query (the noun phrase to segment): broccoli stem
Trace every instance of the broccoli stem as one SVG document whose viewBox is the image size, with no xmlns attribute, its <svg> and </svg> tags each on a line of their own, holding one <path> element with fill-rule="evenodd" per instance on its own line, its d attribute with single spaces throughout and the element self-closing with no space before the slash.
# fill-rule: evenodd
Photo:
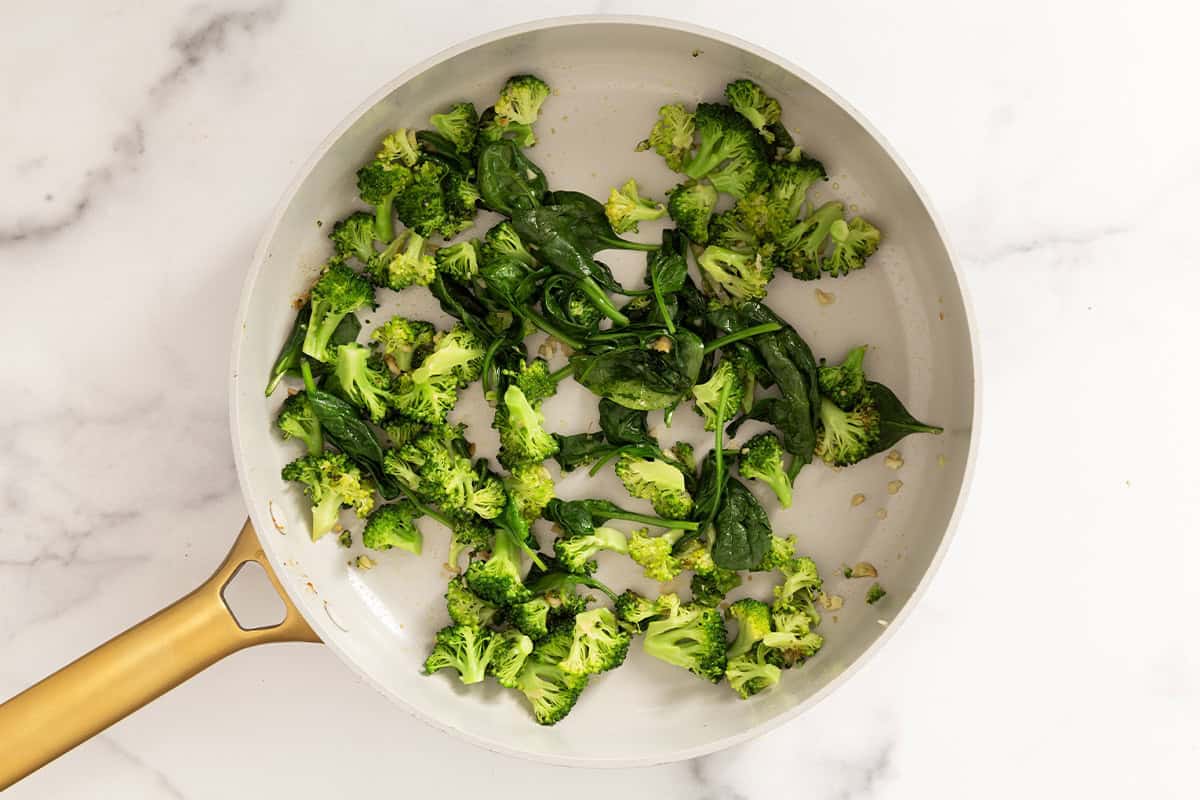
<svg viewBox="0 0 1200 800">
<path fill-rule="evenodd" d="M 382 242 L 386 244 L 392 242 L 394 238 L 393 213 L 393 199 L 390 195 L 385 202 L 381 203 L 375 207 L 375 229 L 377 238 Z"/>
<path fill-rule="evenodd" d="M 310 363 L 307 359 L 302 359 L 301 364 L 301 370 L 306 392 L 312 393 L 316 391 L 316 387 Z"/>
<path fill-rule="evenodd" d="M 733 343 L 756 336 L 781 330 L 782 326 L 778 323 L 770 322 L 749 327 L 718 338 L 704 345 L 704 353 L 706 354 Z"/>
<path fill-rule="evenodd" d="M 313 525 L 311 533 L 312 540 L 316 541 L 335 528 L 338 523 L 342 501 L 341 496 L 331 491 L 326 497 L 313 507 Z"/>
<path fill-rule="evenodd" d="M 591 278 L 586 278 L 576 283 L 578 287 L 598 309 L 616 325 L 624 326 L 629 324 L 629 319 L 617 309 L 605 291 Z"/>
</svg>

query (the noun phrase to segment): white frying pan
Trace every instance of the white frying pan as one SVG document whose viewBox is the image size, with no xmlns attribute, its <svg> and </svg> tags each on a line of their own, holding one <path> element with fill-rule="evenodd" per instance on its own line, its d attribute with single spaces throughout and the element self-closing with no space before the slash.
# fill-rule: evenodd
<svg viewBox="0 0 1200 800">
<path fill-rule="evenodd" d="M 395 704 L 433 725 L 489 749 L 558 764 L 594 767 L 646 765 L 697 756 L 743 741 L 800 714 L 839 684 L 894 630 L 945 551 L 971 466 L 977 429 L 978 391 L 970 314 L 944 238 L 916 183 L 877 133 L 848 106 L 797 67 L 744 41 L 681 23 L 646 18 L 580 17 L 528 23 L 457 46 L 406 72 L 361 106 L 324 141 L 282 200 L 250 268 L 238 315 L 230 383 L 234 453 L 251 520 L 214 578 L 187 597 L 0 707 L 0 788 L 13 782 L 219 659 L 250 644 L 287 640 L 323 642 Z M 444 624 L 446 530 L 426 524 L 426 555 L 379 553 L 375 570 L 357 571 L 331 535 L 314 545 L 307 536 L 307 502 L 278 473 L 298 452 L 275 433 L 272 420 L 285 392 L 264 400 L 263 382 L 295 315 L 290 301 L 305 292 L 329 251 L 323 222 L 335 221 L 356 207 L 354 171 L 373 154 L 382 135 L 398 126 L 423 127 L 430 114 L 464 98 L 486 108 L 507 75 L 535 72 L 556 88 L 538 123 L 539 143 L 530 156 L 545 169 L 552 188 L 579 189 L 600 198 L 631 175 L 658 197 L 675 182 L 657 155 L 633 152 L 664 102 L 718 99 L 732 77 L 754 78 L 783 103 L 784 121 L 802 146 L 825 163 L 832 180 L 819 191 L 851 202 L 885 232 L 885 243 L 866 270 L 846 278 L 811 283 L 776 277 L 767 302 L 792 322 L 820 355 L 839 359 L 850 346 L 869 341 L 868 369 L 893 388 L 917 417 L 945 426 L 944 436 L 911 436 L 899 444 L 904 466 L 894 471 L 881 456 L 841 472 L 814 463 L 797 479 L 795 507 L 785 513 L 768 501 L 776 533 L 794 533 L 846 605 L 826 618 L 826 648 L 802 669 L 789 671 L 775 690 L 748 701 L 643 655 L 635 642 L 627 665 L 594 680 L 569 718 L 553 728 L 534 725 L 520 696 L 492 683 L 466 688 L 444 674 L 428 677 L 419 672 L 435 630 Z M 290 612 L 281 626 L 251 631 L 240 630 L 219 594 L 236 568 L 250 559 L 266 567 Z M 548 426 L 566 433 L 586 428 L 595 399 L 566 388 L 546 406 Z M 445 322 L 425 292 L 413 289 L 364 317 L 376 321 L 397 310 Z M 868 582 L 842 579 L 840 564 L 874 563 L 889 595 L 875 607 L 862 601 Z M 456 411 L 488 451 L 490 415 L 474 396 Z M 654 590 L 617 559 L 601 563 L 602 576 L 614 586 Z M 559 488 L 567 496 L 609 492 L 611 483 L 572 475 Z M 609 262 L 626 281 L 641 270 L 640 255 Z M 693 433 L 686 409 L 667 439 Z M 746 589 L 759 595 L 770 590 L 763 575 Z M 650 224 L 638 237 L 656 242 L 658 229 Z"/>
</svg>

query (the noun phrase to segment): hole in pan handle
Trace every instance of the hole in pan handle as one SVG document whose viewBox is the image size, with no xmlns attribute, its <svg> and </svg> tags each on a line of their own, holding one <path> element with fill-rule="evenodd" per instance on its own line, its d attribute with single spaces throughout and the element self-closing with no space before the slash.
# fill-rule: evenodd
<svg viewBox="0 0 1200 800">
<path fill-rule="evenodd" d="M 290 641 L 321 642 L 289 599 L 270 566 L 248 519 L 224 562 L 208 580 L 180 600 L 114 638 L 11 699 L 0 706 L 0 790 L 6 788 L 229 654 L 257 644 Z M 240 568 L 251 561 L 262 567 L 286 608 L 286 617 L 277 625 L 246 630 L 240 627 L 221 594 Z"/>
</svg>

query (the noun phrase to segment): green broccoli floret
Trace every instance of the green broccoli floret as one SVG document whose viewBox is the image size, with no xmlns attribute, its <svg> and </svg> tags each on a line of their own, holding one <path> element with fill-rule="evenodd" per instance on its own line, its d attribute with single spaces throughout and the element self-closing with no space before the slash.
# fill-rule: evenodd
<svg viewBox="0 0 1200 800">
<path fill-rule="evenodd" d="M 526 661 L 533 649 L 533 641 L 527 636 L 515 630 L 508 630 L 492 635 L 495 646 L 487 669 L 503 687 L 518 689 L 518 679 Z"/>
<path fill-rule="evenodd" d="M 770 546 L 759 565 L 753 568 L 754 571 L 771 571 L 783 568 L 783 566 L 795 558 L 796 536 L 781 537 L 772 535 Z"/>
<path fill-rule="evenodd" d="M 739 198 L 759 190 L 765 186 L 769 178 L 769 166 L 763 141 L 747 120 L 731 108 L 720 104 L 700 103 L 694 115 L 695 126 L 702 139 L 696 152 L 684 160 L 684 174 L 693 179 L 708 177 L 714 188 Z"/>
<path fill-rule="evenodd" d="M 605 204 L 605 213 L 614 233 L 638 232 L 640 222 L 658 219 L 666 214 L 666 208 L 660 203 L 656 203 L 640 196 L 635 179 L 630 178 L 620 189 L 612 188 Z"/>
<path fill-rule="evenodd" d="M 463 231 L 473 226 L 478 204 L 482 198 L 478 187 L 464 174 L 457 170 L 449 169 L 442 180 L 443 202 L 445 209 L 445 218 L 436 230 L 448 241 Z"/>
<path fill-rule="evenodd" d="M 695 410 L 705 419 L 705 431 L 715 431 L 718 419 L 728 421 L 736 417 L 742 404 L 742 393 L 746 385 L 731 360 L 722 359 L 707 381 L 693 386 L 691 391 L 695 400 Z"/>
<path fill-rule="evenodd" d="M 461 388 L 480 378 L 485 349 L 478 337 L 461 324 L 456 324 L 451 330 L 436 337 L 433 350 L 412 374 L 414 382 L 421 383 L 442 378 L 453 378 Z"/>
<path fill-rule="evenodd" d="M 617 599 L 614 604 L 614 612 L 619 620 L 640 633 L 649 621 L 661 615 L 662 609 L 654 602 L 631 590 L 626 590 Z"/>
<path fill-rule="evenodd" d="M 677 554 L 677 558 L 682 569 L 704 574 L 712 572 L 718 569 L 712 558 L 711 551 L 707 545 L 697 540 L 693 540 L 687 547 Z"/>
<path fill-rule="evenodd" d="M 541 106 L 550 94 L 550 88 L 543 80 L 528 74 L 510 77 L 502 89 L 494 106 L 496 115 L 523 125 L 531 125 L 536 122 Z"/>
<path fill-rule="evenodd" d="M 416 492 L 420 484 L 420 478 L 407 455 L 408 448 L 391 448 L 384 452 L 383 471 L 409 489 Z"/>
<path fill-rule="evenodd" d="M 775 211 L 766 194 L 758 191 L 738 199 L 732 210 L 724 213 L 735 215 L 739 221 L 739 227 L 750 233 L 761 242 L 771 234 Z"/>
<path fill-rule="evenodd" d="M 689 442 L 679 441 L 671 449 L 671 454 L 677 462 L 685 468 L 689 473 L 696 473 L 696 464 L 694 448 Z"/>
<path fill-rule="evenodd" d="M 511 606 L 508 610 L 507 617 L 510 623 L 518 630 L 535 640 L 539 640 L 548 634 L 550 603 L 544 597 L 536 597 L 530 600 Z"/>
<path fill-rule="evenodd" d="M 303 483 L 307 494 L 312 502 L 312 526 L 311 537 L 314 542 L 337 527 L 339 513 L 342 506 L 350 506 L 359 517 L 366 517 L 375 505 L 374 487 L 365 479 L 360 470 L 344 453 L 323 453 L 303 457 L 292 462 L 283 468 L 281 475 L 284 480 Z"/>
<path fill-rule="evenodd" d="M 458 426 L 437 425 L 414 437 L 409 443 L 396 449 L 390 459 L 385 454 L 385 469 L 399 461 L 405 461 L 412 475 L 417 475 L 417 493 L 420 499 L 436 504 L 446 511 L 454 513 L 471 513 L 488 520 L 498 517 L 505 508 L 508 498 L 502 482 L 488 471 L 476 471 L 468 455 L 469 446 Z M 407 473 L 396 477 L 408 484 Z"/>
<path fill-rule="evenodd" d="M 701 244 L 706 244 L 709 240 L 709 225 L 718 197 L 717 191 L 707 182 L 690 184 L 680 184 L 668 193 L 667 211 L 680 230 L 692 241 Z"/>
<path fill-rule="evenodd" d="M 398 377 L 393 390 L 394 406 L 399 413 L 412 420 L 430 423 L 444 423 L 448 413 L 457 403 L 457 380 L 450 376 L 444 376 L 420 382 L 415 381 L 411 374 L 405 373 Z"/>
<path fill-rule="evenodd" d="M 784 666 L 790 667 L 811 657 L 823 646 L 823 637 L 817 633 L 806 629 L 800 630 L 804 626 L 792 625 L 785 621 L 781 624 L 790 625 L 782 630 L 773 631 L 764 637 L 761 646 L 778 652 Z M 796 620 L 804 616 L 802 612 L 797 612 L 789 620 Z M 775 614 L 773 620 L 780 615 Z"/>
<path fill-rule="evenodd" d="M 664 159 L 671 170 L 678 172 L 683 170 L 684 160 L 692 149 L 695 129 L 694 115 L 686 110 L 682 104 L 663 105 L 658 111 L 658 118 L 647 139 L 638 144 L 636 149 L 640 151 L 652 148 Z"/>
<path fill-rule="evenodd" d="M 572 628 L 561 628 L 537 643 L 517 678 L 516 688 L 523 693 L 531 706 L 535 720 L 541 725 L 554 725 L 569 713 L 588 684 L 589 676 L 569 674 L 558 665 L 569 653 L 573 638 Z"/>
<path fill-rule="evenodd" d="M 471 592 L 462 576 L 456 576 L 449 581 L 445 597 L 449 616 L 455 625 L 483 627 L 493 623 L 498 617 L 499 609 Z"/>
<path fill-rule="evenodd" d="M 836 466 L 849 466 L 870 456 L 880 435 L 880 419 L 875 405 L 868 399 L 849 411 L 844 411 L 828 398 L 822 397 L 819 410 L 820 423 L 815 453 L 827 463 Z"/>
<path fill-rule="evenodd" d="M 567 674 L 586 675 L 596 674 L 616 668 L 622 664 L 627 654 L 631 638 L 629 634 L 621 629 L 615 616 L 606 608 L 598 608 L 576 615 L 572 643 L 568 653 L 559 664 Z"/>
<path fill-rule="evenodd" d="M 276 419 L 276 424 L 285 439 L 296 438 L 304 443 L 310 456 L 319 454 L 324 450 L 322 429 L 305 392 L 299 392 L 288 397 L 282 405 Z"/>
<path fill-rule="evenodd" d="M 683 473 L 673 464 L 654 458 L 645 459 L 624 453 L 615 464 L 615 473 L 632 497 L 649 500 L 658 516 L 670 519 L 685 519 L 690 515 L 693 505 L 692 498 L 686 488 Z"/>
<path fill-rule="evenodd" d="M 730 659 L 746 654 L 771 631 L 771 618 L 770 609 L 766 603 L 752 598 L 743 598 L 731 604 L 728 610 L 728 616 L 738 622 L 737 636 L 728 647 L 728 655 Z"/>
<path fill-rule="evenodd" d="M 792 503 L 792 483 L 783 464 L 784 451 L 779 437 L 772 433 L 762 433 L 753 437 L 744 444 L 740 451 L 738 462 L 739 473 L 745 478 L 762 480 L 774 492 L 782 508 L 790 508 Z"/>
<path fill-rule="evenodd" d="M 829 236 L 833 244 L 831 252 L 822 264 L 822 269 L 834 277 L 845 275 L 864 266 L 867 258 L 877 250 L 881 239 L 881 233 L 876 227 L 860 217 L 854 217 L 848 223 L 841 219 L 834 221 L 829 230 Z"/>
<path fill-rule="evenodd" d="M 399 316 L 395 316 L 383 325 L 375 329 L 371 336 L 372 340 L 379 343 L 386 362 L 392 370 L 398 373 L 411 371 L 416 352 L 432 345 L 437 330 L 429 322 L 409 319 Z"/>
<path fill-rule="evenodd" d="M 819 623 L 820 618 L 810 602 L 820 590 L 822 583 L 817 566 L 810 557 L 795 557 L 781 564 L 779 568 L 785 577 L 784 583 L 775 587 L 774 592 L 776 603 L 809 609 L 814 623 Z"/>
<path fill-rule="evenodd" d="M 730 656 L 725 671 L 725 676 L 731 687 L 743 700 L 774 686 L 779 682 L 781 675 L 780 668 L 768 660 L 771 656 L 771 651 L 761 645 L 757 645 L 750 651 L 737 656 Z"/>
<path fill-rule="evenodd" d="M 642 567 L 646 577 L 661 583 L 669 582 L 679 575 L 683 568 L 678 558 L 671 553 L 674 545 L 685 532 L 681 530 L 672 530 L 660 536 L 652 537 L 648 535 L 648 529 L 644 528 L 630 532 L 627 543 L 628 553 L 631 559 Z"/>
<path fill-rule="evenodd" d="M 377 162 L 391 166 L 398 164 L 408 167 L 414 166 L 420 158 L 420 153 L 415 130 L 401 128 L 382 139 L 381 148 L 376 157 Z"/>
<path fill-rule="evenodd" d="M 478 274 L 479 257 L 476 243 L 472 241 L 464 241 L 445 247 L 439 248 L 434 255 L 436 270 L 440 273 L 446 274 L 469 286 Z"/>
<path fill-rule="evenodd" d="M 432 674 L 442 669 L 453 668 L 458 672 L 461 682 L 465 684 L 479 683 L 484 679 L 496 645 L 496 636 L 486 629 L 468 625 L 452 625 L 443 628 L 437 632 L 433 649 L 423 665 L 424 674 Z"/>
<path fill-rule="evenodd" d="M 478 140 L 486 144 L 506 138 L 512 139 L 519 147 L 531 147 L 535 145 L 537 140 L 531 125 L 518 123 L 505 117 L 497 115 L 494 108 L 490 107 L 481 114 L 480 118 Z"/>
<path fill-rule="evenodd" d="M 821 365 L 818 371 L 818 381 L 821 393 L 843 410 L 852 410 L 866 398 L 867 388 L 867 381 L 863 366 L 867 345 L 862 345 L 849 351 L 840 365 L 835 366 Z"/>
<path fill-rule="evenodd" d="M 358 189 L 361 200 L 375 208 L 374 218 L 375 238 L 384 243 L 390 243 L 394 236 L 393 210 L 395 197 L 409 185 L 412 177 L 411 171 L 404 167 L 400 167 L 376 160 L 362 167 L 357 174 Z"/>
<path fill-rule="evenodd" d="M 664 595 L 659 602 L 666 617 L 650 622 L 647 626 L 642 646 L 647 654 L 671 664 L 682 667 L 715 683 L 723 677 L 726 665 L 726 631 L 719 611 L 690 603 L 681 605 L 670 595 Z"/>
<path fill-rule="evenodd" d="M 482 263 L 487 264 L 497 259 L 508 257 L 514 258 L 531 267 L 536 266 L 536 261 L 533 256 L 524 245 L 511 223 L 506 220 L 497 224 L 487 231 L 482 242 L 480 255 Z"/>
<path fill-rule="evenodd" d="M 758 252 L 762 244 L 758 235 L 735 206 L 713 217 L 710 224 L 708 244 L 724 248 L 743 255 L 752 256 Z"/>
<path fill-rule="evenodd" d="M 555 486 L 548 470 L 539 463 L 517 464 L 511 470 L 510 477 L 505 480 L 505 487 L 515 502 L 521 516 L 530 521 L 539 517 L 545 507 L 554 496 Z"/>
<path fill-rule="evenodd" d="M 474 593 L 491 602 L 503 606 L 509 606 L 524 602 L 529 599 L 529 591 L 523 586 L 521 578 L 521 548 L 509 532 L 501 530 L 495 535 L 491 555 L 486 561 L 471 561 L 466 572 L 467 585 Z"/>
<path fill-rule="evenodd" d="M 509 468 L 522 463 L 541 463 L 558 452 L 558 442 L 543 427 L 544 419 L 539 409 L 529 401 L 519 386 L 515 383 L 508 386 L 496 411 L 493 426 L 499 431 L 500 449 L 498 456 L 501 463 Z"/>
<path fill-rule="evenodd" d="M 428 252 L 425 238 L 414 231 L 409 231 L 406 235 L 395 238 L 386 248 L 375 255 L 367 267 L 367 273 L 375 284 L 397 291 L 416 285 L 428 285 L 433 279 L 436 272 L 436 264 L 434 256 Z"/>
<path fill-rule="evenodd" d="M 510 376 L 531 404 L 538 404 L 556 393 L 559 381 L 563 376 L 552 373 L 549 369 L 548 363 L 542 358 L 536 358 L 528 362 L 521 362 L 516 372 L 505 371 L 505 375 Z M 588 303 L 588 308 L 595 308 Z"/>
<path fill-rule="evenodd" d="M 442 163 L 431 160 L 423 160 L 409 170 L 409 179 L 394 196 L 393 203 L 397 217 L 414 232 L 425 239 L 437 232 L 450 239 L 463 229 L 461 215 L 452 215 L 449 208 L 450 194 L 446 189 L 461 190 L 458 174 Z"/>
<path fill-rule="evenodd" d="M 558 538 L 554 544 L 555 557 L 566 569 L 573 573 L 590 574 L 596 569 L 596 563 L 590 560 L 599 552 L 604 550 L 628 554 L 628 542 L 624 533 L 615 529 L 601 526 L 594 529 L 593 533 L 577 536 Z"/>
<path fill-rule="evenodd" d="M 805 280 L 820 278 L 824 254 L 833 224 L 841 220 L 844 208 L 842 202 L 832 201 L 822 205 L 805 219 L 784 231 L 776 238 L 780 253 L 779 259 L 784 267 L 796 277 Z"/>
<path fill-rule="evenodd" d="M 808 190 L 816 182 L 827 179 L 823 163 L 803 155 L 797 162 L 776 162 L 771 167 L 770 185 L 767 196 L 771 209 L 771 229 L 775 232 L 783 231 L 794 225 L 803 208 Z"/>
<path fill-rule="evenodd" d="M 755 130 L 768 142 L 773 142 L 775 137 L 768 127 L 780 122 L 781 110 L 779 102 L 766 94 L 760 86 L 746 78 L 730 82 L 725 89 L 725 95 L 731 106 L 748 121 Z"/>
<path fill-rule="evenodd" d="M 711 607 L 715 607 L 724 600 L 729 591 L 741 585 L 741 576 L 735 571 L 722 568 L 715 568 L 708 571 L 695 573 L 692 577 L 690 584 L 692 595 L 692 602 L 696 604 Z"/>
<path fill-rule="evenodd" d="M 774 264 L 764 259 L 760 253 L 742 253 L 721 246 L 709 244 L 696 259 L 705 284 L 715 294 L 738 301 L 760 299 L 766 295 L 768 284 L 774 275 Z"/>
<path fill-rule="evenodd" d="M 390 390 L 390 376 L 385 368 L 373 362 L 371 350 L 357 342 L 336 347 L 336 358 L 333 376 L 343 396 L 365 410 L 372 421 L 378 423 L 385 417 L 393 401 Z"/>
<path fill-rule="evenodd" d="M 368 518 L 362 533 L 363 545 L 369 549 L 381 551 L 397 548 L 405 550 L 417 555 L 421 555 L 423 540 L 421 532 L 414 523 L 415 518 L 420 517 L 420 511 L 407 502 L 398 502 L 376 508 Z"/>
<path fill-rule="evenodd" d="M 452 105 L 446 112 L 432 115 L 430 121 L 434 128 L 453 144 L 456 150 L 463 154 L 470 154 L 474 148 L 477 135 L 479 119 L 474 105 L 469 102 L 460 102 Z"/>
<path fill-rule="evenodd" d="M 331 361 L 334 355 L 330 350 L 329 343 L 334 332 L 345 317 L 360 309 L 375 307 L 374 290 L 370 283 L 345 264 L 336 263 L 329 265 L 310 291 L 311 315 L 302 350 L 308 356 L 322 362 Z"/>
<path fill-rule="evenodd" d="M 493 529 L 476 515 L 470 514 L 451 515 L 452 536 L 447 559 L 447 565 L 452 569 L 457 571 L 460 557 L 464 551 L 478 552 L 490 549 L 493 538 Z"/>
<path fill-rule="evenodd" d="M 334 225 L 329 235 L 339 259 L 345 260 L 351 257 L 357 258 L 365 266 L 376 253 L 374 242 L 376 234 L 374 216 L 362 211 L 354 213 Z"/>
<path fill-rule="evenodd" d="M 869 587 L 866 597 L 866 602 L 872 605 L 876 603 L 884 597 L 887 593 L 877 581 Z"/>
</svg>

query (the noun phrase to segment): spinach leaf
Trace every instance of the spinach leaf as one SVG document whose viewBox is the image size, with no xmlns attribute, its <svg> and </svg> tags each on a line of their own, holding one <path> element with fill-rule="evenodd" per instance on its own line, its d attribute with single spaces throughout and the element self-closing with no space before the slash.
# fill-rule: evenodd
<svg viewBox="0 0 1200 800">
<path fill-rule="evenodd" d="M 680 372 L 674 354 L 638 346 L 609 349 L 596 355 L 577 356 L 573 359 L 574 377 L 579 383 L 594 393 L 629 409 L 640 410 L 664 409 L 678 402 L 681 397 L 692 385 L 687 376 Z"/>
<path fill-rule="evenodd" d="M 602 398 L 599 403 L 599 421 L 602 432 L 607 441 L 614 445 L 635 444 L 657 444 L 647 431 L 647 412 L 624 407 L 607 398 Z"/>
<path fill-rule="evenodd" d="M 383 450 L 371 427 L 359 417 L 355 407 L 332 394 L 316 389 L 315 385 L 306 387 L 306 393 L 327 441 L 348 456 L 362 468 L 371 474 L 380 493 L 386 499 L 393 499 L 399 495 L 401 490 L 392 477 L 383 470 Z"/>
<path fill-rule="evenodd" d="M 580 467 L 589 465 L 611 452 L 612 447 L 601 433 L 583 433 L 566 436 L 554 434 L 560 450 L 553 456 L 563 471 L 570 472 Z"/>
<path fill-rule="evenodd" d="M 607 266 L 593 258 L 591 253 L 580 241 L 578 221 L 557 206 L 547 205 L 514 212 L 512 219 L 513 227 L 524 244 L 532 250 L 539 260 L 554 267 L 558 271 L 579 281 L 590 280 L 608 291 L 621 291 L 620 285 L 616 282 Z"/>
<path fill-rule="evenodd" d="M 441 160 L 445 163 L 464 175 L 472 175 L 475 170 L 475 165 L 461 154 L 451 141 L 439 133 L 427 130 L 421 130 L 416 133 L 416 138 L 423 151 Z"/>
<path fill-rule="evenodd" d="M 660 319 L 671 333 L 675 333 L 674 314 L 678 312 L 669 308 L 667 301 L 668 296 L 681 290 L 688 278 L 688 266 L 686 253 L 684 249 L 686 241 L 682 235 L 673 230 L 663 231 L 662 244 L 658 250 L 648 254 L 645 282 L 651 287 Z"/>
<path fill-rule="evenodd" d="M 507 138 L 484 145 L 480 152 L 478 162 L 478 186 L 484 204 L 493 211 L 511 216 L 519 209 L 530 209 L 540 204 L 547 190 L 546 179 L 540 168 L 524 156 L 517 144 Z"/>
<path fill-rule="evenodd" d="M 554 498 L 547 504 L 542 513 L 543 518 L 559 526 L 565 536 L 572 537 L 594 534 L 595 525 L 591 511 L 585 501 L 564 501 L 558 498 Z"/>
<path fill-rule="evenodd" d="M 714 537 L 712 545 L 713 562 L 719 567 L 731 570 L 751 569 L 760 564 L 770 545 L 772 534 L 768 516 L 752 493 L 738 480 L 729 478 L 725 486 L 720 507 L 714 519 Z"/>
<path fill-rule="evenodd" d="M 291 330 L 273 365 L 265 391 L 265 396 L 270 397 L 284 376 L 298 370 L 303 355 L 302 350 L 303 343 L 306 337 L 311 313 L 311 305 L 306 303 L 298 312 Z M 347 315 L 347 320 L 355 315 Z"/>
<path fill-rule="evenodd" d="M 571 231 L 573 239 L 580 248 L 589 255 L 608 249 L 619 249 L 653 251 L 657 249 L 658 245 L 628 241 L 615 234 L 607 218 L 604 205 L 586 194 L 574 191 L 555 191 L 548 194 L 545 205 L 555 207 L 555 213 L 561 220 L 563 225 Z"/>
<path fill-rule="evenodd" d="M 892 391 L 883 384 L 867 381 L 867 388 L 879 412 L 880 418 L 880 437 L 872 449 L 872 454 L 884 451 L 892 447 L 910 433 L 926 433 L 939 434 L 943 432 L 943 428 L 922 423 L 911 415 Z"/>
</svg>

